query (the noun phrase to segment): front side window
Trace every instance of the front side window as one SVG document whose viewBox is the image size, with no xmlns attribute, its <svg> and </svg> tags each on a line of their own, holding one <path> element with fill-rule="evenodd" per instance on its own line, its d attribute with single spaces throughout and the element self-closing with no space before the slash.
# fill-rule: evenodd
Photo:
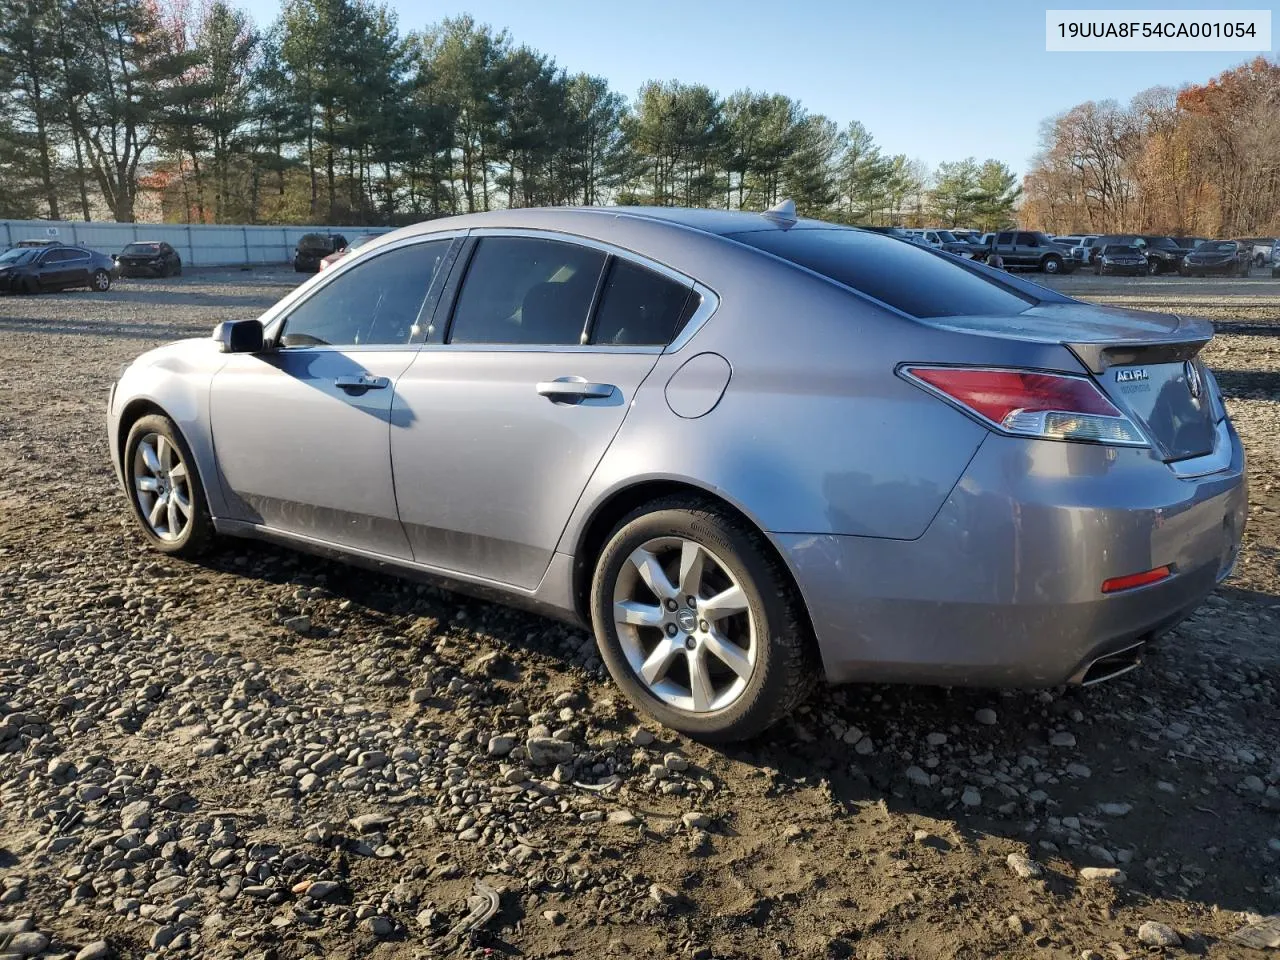
<svg viewBox="0 0 1280 960">
<path fill-rule="evenodd" d="M 449 336 L 452 344 L 581 345 L 588 317 L 606 257 L 603 252 L 576 244 L 533 237 L 481 237 L 474 253 L 456 303 Z"/>
<path fill-rule="evenodd" d="M 384 345 L 408 344 L 417 331 L 418 319 L 434 278 L 441 267 L 452 241 L 445 239 L 413 244 L 388 251 L 346 270 L 292 310 L 285 319 L 279 343 L 285 347 Z"/>
<path fill-rule="evenodd" d="M 999 244 L 1012 244 L 1014 236 L 1013 232 L 1003 232 L 998 234 L 996 242 Z"/>
<path fill-rule="evenodd" d="M 666 345 L 674 338 L 685 318 L 685 308 L 690 296 L 689 287 L 651 270 L 621 258 L 615 258 L 603 288 L 592 331 L 591 342 L 597 344 L 630 345 Z"/>
<path fill-rule="evenodd" d="M 1022 246 L 1029 246 L 1034 247 L 1039 245 L 1039 241 L 1033 233 L 1022 232 L 1017 235 L 1016 244 Z"/>
<path fill-rule="evenodd" d="M 938 255 L 919 246 L 898 242 L 880 235 L 851 229 L 819 228 L 784 231 L 755 231 L 729 235 L 734 239 L 770 253 L 829 278 L 918 319 L 951 316 L 1012 316 L 1028 309 L 1039 301 L 963 266 L 962 261 Z"/>
</svg>

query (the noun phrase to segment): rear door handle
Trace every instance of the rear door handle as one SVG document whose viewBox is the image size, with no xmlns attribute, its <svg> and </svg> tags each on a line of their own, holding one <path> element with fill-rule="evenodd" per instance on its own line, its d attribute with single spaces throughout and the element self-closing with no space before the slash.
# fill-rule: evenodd
<svg viewBox="0 0 1280 960">
<path fill-rule="evenodd" d="M 537 394 L 553 399 L 562 398 L 608 398 L 618 389 L 612 384 L 590 382 L 580 377 L 563 377 L 552 381 L 543 381 L 536 384 Z"/>
<path fill-rule="evenodd" d="M 334 381 L 335 385 L 341 389 L 351 391 L 359 390 L 386 389 L 390 384 L 389 378 L 369 375 L 359 375 L 357 376 L 339 376 Z"/>
</svg>

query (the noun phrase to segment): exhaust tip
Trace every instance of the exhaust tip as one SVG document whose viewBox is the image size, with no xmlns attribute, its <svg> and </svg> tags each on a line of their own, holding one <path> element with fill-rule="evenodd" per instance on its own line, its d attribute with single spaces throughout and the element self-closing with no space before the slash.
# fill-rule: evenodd
<svg viewBox="0 0 1280 960">
<path fill-rule="evenodd" d="M 1141 664 L 1142 654 L 1146 644 L 1142 641 L 1129 647 L 1106 655 L 1092 661 L 1080 676 L 1079 683 L 1083 686 L 1089 686 L 1116 678 L 1135 669 Z"/>
</svg>

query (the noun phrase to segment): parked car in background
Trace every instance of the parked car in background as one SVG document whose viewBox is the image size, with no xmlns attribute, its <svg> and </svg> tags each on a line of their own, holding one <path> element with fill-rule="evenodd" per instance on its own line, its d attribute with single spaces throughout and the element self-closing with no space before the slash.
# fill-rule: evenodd
<svg viewBox="0 0 1280 960">
<path fill-rule="evenodd" d="M 974 246 L 966 241 L 961 240 L 947 230 L 932 228 L 923 228 L 907 231 L 913 234 L 929 246 L 954 254 L 966 256 L 972 255 L 974 251 Z"/>
<path fill-rule="evenodd" d="M 981 255 L 985 257 L 995 253 L 999 255 L 1006 268 L 1017 267 L 1035 269 L 1048 274 L 1070 273 L 1076 265 L 1070 256 L 1070 249 L 1055 242 L 1044 233 L 1035 231 L 1001 231 L 994 235 L 993 243 L 988 245 Z"/>
<path fill-rule="evenodd" d="M 9 249 L 18 248 L 35 248 L 59 245 L 63 245 L 60 241 L 52 239 L 36 238 L 27 238 L 19 240 L 12 244 Z"/>
<path fill-rule="evenodd" d="M 1070 258 L 1078 265 L 1092 263 L 1092 250 L 1100 238 L 1096 236 L 1086 236 L 1081 238 L 1078 244 L 1070 248 Z"/>
<path fill-rule="evenodd" d="M 1210 240 L 1212 238 L 1181 236 L 1173 236 L 1172 239 L 1180 246 L 1190 251 L 1195 249 L 1201 244 Z"/>
<path fill-rule="evenodd" d="M 1203 243 L 1184 257 L 1182 272 L 1186 275 L 1193 277 L 1211 275 L 1231 275 L 1248 278 L 1253 264 L 1253 244 L 1248 242 L 1237 240 L 1216 240 Z"/>
<path fill-rule="evenodd" d="M 953 229 L 949 231 L 956 239 L 970 244 L 976 246 L 982 246 L 982 235 L 979 231 L 967 229 Z"/>
<path fill-rule="evenodd" d="M 589 626 L 614 681 L 640 709 L 680 732 L 714 741 L 748 737 L 788 715 L 816 680 L 1034 686 L 1100 681 L 1135 668 L 1146 643 L 1191 613 L 1234 567 L 1247 510 L 1244 453 L 1200 350 L 1214 335 L 1208 321 L 1094 306 L 991 268 L 864 231 L 798 218 L 787 207 L 767 213 L 662 208 L 516 209 L 417 224 L 380 238 L 293 291 L 257 319 L 221 323 L 212 337 L 165 345 L 138 358 L 111 388 L 106 432 L 111 459 L 144 542 L 171 555 L 194 557 L 216 534 L 262 538 L 431 579 Z"/>
<path fill-rule="evenodd" d="M 331 234 L 309 233 L 301 237 L 296 245 L 293 263 L 296 272 L 316 273 L 321 269 L 320 265 L 323 258 L 346 247 L 349 243 L 342 234 Z"/>
<path fill-rule="evenodd" d="M 1053 241 L 1058 244 L 1070 248 L 1082 245 L 1085 240 L 1096 238 L 1096 235 L 1064 235 L 1052 237 Z"/>
<path fill-rule="evenodd" d="M 169 243 L 161 241 L 137 241 L 128 244 L 114 259 L 118 265 L 120 276 L 126 277 L 143 276 L 164 277 L 180 275 L 182 271 L 182 263 L 179 254 Z"/>
<path fill-rule="evenodd" d="M 1146 275 L 1149 271 L 1148 260 L 1141 249 L 1133 245 L 1107 244 L 1101 250 L 1095 264 L 1095 275 L 1126 275 L 1133 276 Z"/>
<path fill-rule="evenodd" d="M 322 258 L 319 265 L 319 270 L 325 270 L 353 251 L 379 236 L 378 234 L 366 234 L 357 237 L 348 244 Z"/>
<path fill-rule="evenodd" d="M 1135 239 L 1135 245 L 1147 258 L 1149 272 L 1153 275 L 1161 273 L 1176 273 L 1185 257 L 1193 249 L 1181 245 L 1171 237 L 1156 235 L 1143 235 Z"/>
<path fill-rule="evenodd" d="M 1259 268 L 1263 268 L 1273 262 L 1273 258 L 1276 247 L 1280 240 L 1268 237 L 1269 238 L 1248 238 L 1244 242 L 1252 245 L 1252 257 L 1254 265 Z"/>
<path fill-rule="evenodd" d="M 0 291 L 31 294 L 76 287 L 87 287 L 100 292 L 108 291 L 117 272 L 116 263 L 107 255 L 81 247 L 61 245 L 42 245 L 38 247 L 15 247 L 0 255 Z"/>
</svg>

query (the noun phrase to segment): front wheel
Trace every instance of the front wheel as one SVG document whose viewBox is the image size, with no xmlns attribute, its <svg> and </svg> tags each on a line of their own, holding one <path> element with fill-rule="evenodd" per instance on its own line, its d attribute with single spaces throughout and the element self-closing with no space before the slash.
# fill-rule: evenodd
<svg viewBox="0 0 1280 960">
<path fill-rule="evenodd" d="M 788 715 L 808 693 L 816 676 L 810 633 L 793 587 L 759 532 L 721 508 L 690 497 L 673 497 L 644 506 L 623 519 L 610 537 L 596 564 L 591 593 L 592 623 L 602 656 L 613 678 L 635 706 L 672 729 L 706 741 L 731 741 L 751 737 Z"/>
<path fill-rule="evenodd" d="M 1161 271 L 1161 263 L 1157 260 L 1153 259 L 1148 261 L 1147 268 L 1147 273 L 1152 276 L 1158 275 Z"/>
<path fill-rule="evenodd" d="M 111 278 L 109 273 L 105 270 L 99 269 L 94 272 L 91 278 L 91 285 L 93 289 L 99 292 L 105 292 L 109 290 L 111 285 Z"/>
<path fill-rule="evenodd" d="M 1041 264 L 1041 268 L 1044 273 L 1052 275 L 1060 273 L 1063 266 L 1063 262 L 1061 258 L 1055 255 L 1050 255 L 1045 257 Z"/>
<path fill-rule="evenodd" d="M 135 517 L 150 545 L 163 552 L 187 558 L 194 557 L 204 550 L 213 536 L 213 526 L 194 459 L 186 442 L 169 418 L 156 414 L 140 418 L 130 429 L 123 453 L 126 488 Z"/>
</svg>

